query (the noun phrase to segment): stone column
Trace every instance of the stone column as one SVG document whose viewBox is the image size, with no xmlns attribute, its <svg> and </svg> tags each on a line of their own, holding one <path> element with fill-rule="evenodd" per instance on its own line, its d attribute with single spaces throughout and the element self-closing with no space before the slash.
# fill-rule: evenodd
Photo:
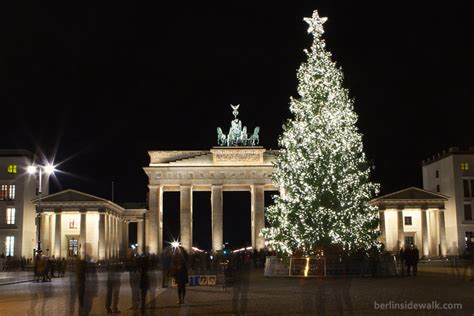
<svg viewBox="0 0 474 316">
<path fill-rule="evenodd" d="M 192 217 L 193 219 L 192 212 L 192 185 L 185 185 L 180 187 L 180 231 L 181 239 L 180 237 L 181 245 L 188 251 L 190 251 L 192 247 Z"/>
<path fill-rule="evenodd" d="M 106 245 L 106 259 L 110 259 L 112 257 L 111 252 L 111 221 L 110 214 L 107 213 L 105 217 L 106 219 L 105 224 L 106 222 L 106 241 L 105 239 Z"/>
<path fill-rule="evenodd" d="M 211 212 L 212 238 L 212 250 L 215 251 L 222 250 L 223 246 L 223 201 L 222 186 L 213 185 L 211 188 L 211 208 L 212 208 Z"/>
<path fill-rule="evenodd" d="M 125 220 L 123 220 L 122 225 L 122 256 L 125 257 L 126 257 L 128 248 L 128 222 Z"/>
<path fill-rule="evenodd" d="M 379 222 L 380 238 L 380 242 L 383 243 L 387 248 L 386 241 L 386 235 L 385 218 L 385 214 L 384 210 L 380 211 L 379 212 Z"/>
<path fill-rule="evenodd" d="M 99 260 L 104 260 L 106 257 L 106 235 L 105 231 L 106 225 L 105 220 L 106 222 L 106 213 L 104 212 L 100 212 L 99 215 L 99 230 L 98 251 L 98 256 Z"/>
<path fill-rule="evenodd" d="M 428 231 L 427 229 L 428 225 L 427 216 L 427 210 L 422 208 L 421 213 L 421 223 L 422 243 L 422 256 L 424 257 L 428 257 L 429 255 Z"/>
<path fill-rule="evenodd" d="M 55 220 L 55 238 L 54 253 L 55 257 L 61 257 L 61 228 L 62 218 L 61 213 L 56 213 Z"/>
<path fill-rule="evenodd" d="M 439 229 L 439 235 L 441 255 L 442 257 L 446 257 L 447 253 L 446 241 L 446 237 L 445 218 L 445 213 L 444 209 L 439 209 L 438 217 Z"/>
<path fill-rule="evenodd" d="M 149 185 L 149 211 L 147 220 L 146 239 L 146 243 L 150 253 L 156 254 L 161 253 L 162 249 L 163 239 L 163 186 L 159 185 Z"/>
<path fill-rule="evenodd" d="M 81 210 L 80 213 L 80 233 L 78 242 L 79 244 L 79 257 L 81 258 L 85 258 L 87 254 L 88 251 L 86 243 L 87 243 L 86 232 L 86 214 L 87 214 L 85 210 Z"/>
<path fill-rule="evenodd" d="M 252 248 L 257 250 L 265 248 L 265 240 L 261 234 L 261 230 L 265 227 L 264 214 L 264 185 L 251 185 L 251 230 Z"/>
<path fill-rule="evenodd" d="M 403 210 L 397 210 L 397 214 L 398 230 L 398 242 L 397 249 L 395 249 L 393 250 L 398 252 L 404 245 L 404 225 Z"/>
<path fill-rule="evenodd" d="M 50 230 L 51 228 L 49 220 L 49 214 L 42 213 L 41 218 L 41 249 L 43 250 L 43 254 L 47 254 L 49 252 L 45 250 L 48 249 L 51 251 L 50 242 Z"/>
<path fill-rule="evenodd" d="M 437 212 L 434 210 L 430 210 L 429 213 L 429 254 L 431 257 L 440 255 L 438 253 L 438 241 L 437 224 Z"/>
<path fill-rule="evenodd" d="M 119 231 L 118 222 L 118 218 L 116 215 L 114 218 L 114 227 L 115 235 L 114 233 L 115 250 L 115 256 L 118 257 L 119 255 L 119 248 L 120 244 Z"/>
<path fill-rule="evenodd" d="M 143 247 L 143 233 L 144 223 L 143 221 L 139 221 L 138 223 L 137 221 L 137 242 L 138 246 L 137 250 L 138 254 L 142 254 L 144 250 Z"/>
<path fill-rule="evenodd" d="M 118 253 L 119 257 L 123 257 L 123 229 L 122 220 L 121 218 L 117 218 L 117 224 L 118 234 L 117 238 L 118 242 Z"/>
<path fill-rule="evenodd" d="M 117 236 L 116 225 L 116 217 L 114 214 L 112 217 L 112 253 L 114 258 L 118 257 L 117 256 L 117 241 L 116 234 Z"/>
</svg>

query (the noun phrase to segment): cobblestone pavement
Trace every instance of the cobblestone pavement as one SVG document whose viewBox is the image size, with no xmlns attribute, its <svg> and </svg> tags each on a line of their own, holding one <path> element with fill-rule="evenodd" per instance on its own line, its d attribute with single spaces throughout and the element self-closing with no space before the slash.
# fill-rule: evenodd
<svg viewBox="0 0 474 316">
<path fill-rule="evenodd" d="M 462 271 L 447 274 L 420 272 L 417 277 L 395 278 L 328 278 L 324 279 L 272 278 L 264 278 L 262 270 L 253 270 L 233 285 L 223 290 L 218 286 L 187 287 L 186 304 L 182 306 L 176 305 L 177 296 L 175 288 L 158 289 L 147 300 L 145 315 L 334 315 L 474 315 L 474 283 L 464 276 Z M 22 283 L 11 285 L 0 286 L 0 316 L 41 315 L 77 315 L 77 302 L 71 299 L 69 278 L 55 279 L 50 283 Z M 123 272 L 119 304 L 122 315 L 141 315 L 138 311 L 131 310 L 131 293 L 127 274 Z M 406 308 L 413 304 L 431 303 L 435 301 L 441 309 L 445 303 L 451 304 L 458 303 L 462 304 L 462 309 L 430 310 L 380 309 L 382 304 L 386 307 L 407 303 Z M 92 311 L 90 315 L 105 315 L 106 274 L 99 272 L 98 283 L 98 294 L 93 299 Z M 156 283 L 161 284 L 159 277 Z"/>
</svg>

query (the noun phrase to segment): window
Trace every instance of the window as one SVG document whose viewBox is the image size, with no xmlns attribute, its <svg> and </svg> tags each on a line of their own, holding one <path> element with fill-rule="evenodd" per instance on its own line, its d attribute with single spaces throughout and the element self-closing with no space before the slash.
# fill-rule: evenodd
<svg viewBox="0 0 474 316">
<path fill-rule="evenodd" d="M 11 174 L 16 174 L 17 172 L 17 165 L 9 165 L 7 169 L 7 172 Z"/>
<path fill-rule="evenodd" d="M 12 185 L 2 184 L 0 188 L 0 200 L 14 200 L 15 198 L 15 185 Z"/>
<path fill-rule="evenodd" d="M 436 178 L 439 178 L 439 172 L 440 171 L 436 170 Z"/>
<path fill-rule="evenodd" d="M 78 254 L 78 240 L 77 240 L 73 238 L 69 240 L 69 256 L 77 256 Z"/>
<path fill-rule="evenodd" d="M 6 252 L 6 256 L 14 256 L 14 236 L 8 236 L 7 235 L 5 244 Z"/>
<path fill-rule="evenodd" d="M 412 236 L 406 236 L 405 239 L 405 244 L 406 246 L 411 245 L 415 244 L 414 243 L 414 237 Z M 406 216 L 405 218 L 407 218 Z"/>
<path fill-rule="evenodd" d="M 472 211 L 471 204 L 464 204 L 464 219 L 466 220 L 470 220 L 468 221 L 472 220 Z"/>
<path fill-rule="evenodd" d="M 405 216 L 404 219 L 405 225 L 412 225 L 412 217 L 410 216 Z"/>
<path fill-rule="evenodd" d="M 470 197 L 469 182 L 468 180 L 463 180 L 464 198 L 465 197 Z"/>
<path fill-rule="evenodd" d="M 8 198 L 10 200 L 14 200 L 15 198 L 15 185 L 9 185 Z"/>
<path fill-rule="evenodd" d="M 5 223 L 10 224 L 15 224 L 15 217 L 16 209 L 14 208 L 7 208 L 7 217 L 6 215 L 7 222 Z"/>
<path fill-rule="evenodd" d="M 0 196 L 0 200 L 6 200 L 8 195 L 8 185 L 1 185 Z"/>
<path fill-rule="evenodd" d="M 440 192 L 440 185 L 437 185 L 436 189 L 437 187 L 437 192 Z"/>
<path fill-rule="evenodd" d="M 461 163 L 461 170 L 464 171 L 468 171 L 469 169 L 469 164 L 468 162 L 465 162 Z"/>
<path fill-rule="evenodd" d="M 474 180 L 470 180 L 471 193 L 472 194 L 470 195 L 474 197 L 474 189 L 473 191 L 474 185 Z"/>
</svg>

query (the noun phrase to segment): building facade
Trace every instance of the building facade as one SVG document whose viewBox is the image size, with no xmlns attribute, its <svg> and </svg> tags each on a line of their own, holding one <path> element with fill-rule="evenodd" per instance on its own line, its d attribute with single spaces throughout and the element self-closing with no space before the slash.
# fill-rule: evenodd
<svg viewBox="0 0 474 316">
<path fill-rule="evenodd" d="M 223 248 L 223 191 L 247 191 L 251 193 L 251 240 L 252 248 L 259 249 L 264 247 L 264 239 L 259 232 L 265 227 L 264 212 L 264 191 L 278 191 L 271 178 L 276 152 L 257 146 L 250 147 L 246 146 L 237 147 L 216 147 L 206 151 L 150 151 L 150 166 L 143 168 L 149 179 L 149 212 L 147 217 L 146 240 L 150 253 L 161 253 L 163 246 L 163 192 L 175 191 L 180 193 L 180 242 L 189 251 L 193 245 L 193 218 L 192 199 L 194 191 L 211 191 L 211 218 L 212 250 L 217 251 Z"/>
<path fill-rule="evenodd" d="M 36 228 L 35 221 L 36 215 L 35 208 L 32 201 L 36 196 L 37 183 L 38 183 L 37 175 L 31 175 L 27 173 L 27 167 L 34 163 L 34 154 L 25 150 L 0 150 L 0 254 L 29 258 L 33 258 L 33 252 L 36 247 Z M 47 194 L 48 190 L 47 176 L 43 177 L 43 193 Z"/>
<path fill-rule="evenodd" d="M 474 148 L 464 151 L 458 149 L 460 148 L 451 148 L 446 152 L 434 156 L 423 162 L 423 187 L 428 190 L 440 193 L 449 197 L 446 203 L 446 229 L 447 251 L 448 255 L 461 255 L 465 253 L 467 249 L 472 249 L 474 244 L 474 228 L 473 213 L 474 191 Z"/>
<path fill-rule="evenodd" d="M 379 208 L 380 228 L 381 233 L 380 240 L 384 245 L 387 251 L 398 252 L 401 248 L 410 245 L 415 245 L 419 250 L 421 256 L 426 258 L 431 257 L 444 257 L 447 253 L 445 209 L 445 204 L 448 200 L 448 196 L 413 187 L 379 197 L 371 201 L 371 205 L 375 205 Z"/>
<path fill-rule="evenodd" d="M 38 198 L 33 201 L 41 214 L 41 235 L 43 254 L 50 256 L 70 258 L 74 257 L 89 258 L 93 260 L 106 260 L 112 258 L 125 257 L 129 248 L 129 231 L 128 226 L 130 222 L 138 222 L 138 227 L 143 227 L 143 220 L 146 209 L 136 209 L 128 210 L 108 200 L 74 190 L 68 189 L 42 198 L 40 207 Z M 139 249 L 143 249 L 143 243 Z"/>
</svg>

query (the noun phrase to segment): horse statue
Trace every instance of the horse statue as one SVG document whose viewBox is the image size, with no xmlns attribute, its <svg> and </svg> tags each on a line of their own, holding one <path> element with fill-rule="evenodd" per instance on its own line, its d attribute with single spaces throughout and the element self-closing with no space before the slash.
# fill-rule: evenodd
<svg viewBox="0 0 474 316">
<path fill-rule="evenodd" d="M 226 144 L 226 135 L 223 133 L 221 128 L 219 126 L 217 129 L 217 142 L 219 146 L 225 146 Z"/>
<path fill-rule="evenodd" d="M 242 129 L 240 136 L 240 140 L 241 144 L 242 145 L 246 146 L 248 141 L 247 128 L 245 125 Z"/>
<path fill-rule="evenodd" d="M 259 126 L 255 127 L 253 134 L 248 138 L 248 143 L 252 146 L 258 145 L 259 143 Z"/>
</svg>

